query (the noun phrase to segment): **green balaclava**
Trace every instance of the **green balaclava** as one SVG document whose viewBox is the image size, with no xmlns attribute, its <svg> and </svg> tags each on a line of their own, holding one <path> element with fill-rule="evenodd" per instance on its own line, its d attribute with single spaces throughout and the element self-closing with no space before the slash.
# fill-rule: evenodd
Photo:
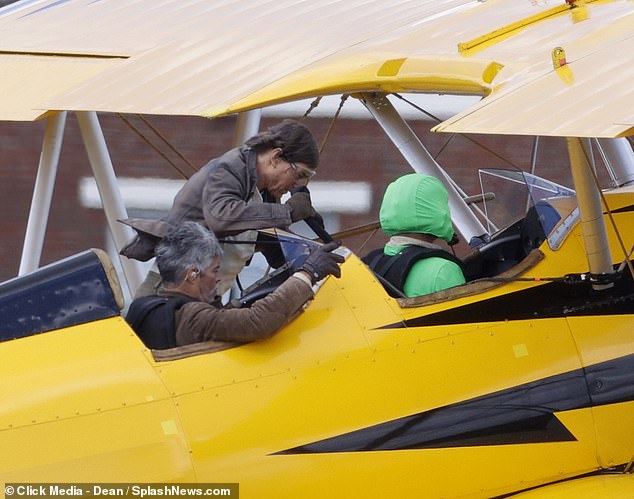
<svg viewBox="0 0 634 499">
<path fill-rule="evenodd" d="M 387 186 L 380 210 L 380 221 L 383 231 L 390 236 L 399 234 L 412 233 L 430 234 L 449 242 L 454 235 L 448 203 L 448 193 L 442 183 L 435 177 L 412 173 L 399 178 Z"/>
</svg>

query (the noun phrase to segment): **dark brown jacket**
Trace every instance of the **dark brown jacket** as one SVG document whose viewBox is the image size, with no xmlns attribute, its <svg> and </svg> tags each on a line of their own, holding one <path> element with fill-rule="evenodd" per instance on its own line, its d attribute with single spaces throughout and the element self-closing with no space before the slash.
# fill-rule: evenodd
<svg viewBox="0 0 634 499">
<path fill-rule="evenodd" d="M 240 233 L 246 230 L 279 227 L 287 227 L 291 224 L 290 207 L 284 204 L 268 202 L 254 202 L 248 203 L 256 187 L 257 177 L 256 168 L 257 154 L 247 147 L 242 146 L 228 151 L 220 157 L 212 160 L 192 176 L 176 195 L 172 206 L 165 220 L 154 220 L 128 219 L 123 222 L 131 226 L 138 232 L 138 236 L 120 251 L 124 256 L 145 261 L 153 256 L 154 246 L 166 233 L 170 226 L 177 226 L 184 221 L 195 221 L 203 224 L 213 231 L 219 238 Z"/>
<path fill-rule="evenodd" d="M 176 313 L 176 342 L 178 346 L 212 340 L 234 342 L 248 342 L 268 338 L 272 336 L 284 325 L 296 317 L 305 303 L 313 297 L 312 289 L 307 283 L 298 278 L 292 276 L 268 296 L 255 302 L 250 308 L 236 309 L 219 308 L 204 302 L 192 302 L 184 304 Z"/>
</svg>

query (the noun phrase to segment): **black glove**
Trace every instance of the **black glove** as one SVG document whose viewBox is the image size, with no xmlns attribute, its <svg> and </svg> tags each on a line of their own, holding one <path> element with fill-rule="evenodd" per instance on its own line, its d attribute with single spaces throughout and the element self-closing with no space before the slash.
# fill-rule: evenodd
<svg viewBox="0 0 634 499">
<path fill-rule="evenodd" d="M 342 275 L 339 265 L 345 261 L 344 257 L 331 252 L 341 245 L 339 241 L 326 244 L 313 250 L 304 262 L 300 270 L 305 271 L 310 277 L 313 284 L 319 281 L 328 275 L 333 275 L 338 278 Z"/>
<path fill-rule="evenodd" d="M 307 190 L 302 192 L 297 192 L 292 194 L 285 204 L 289 206 L 291 210 L 291 218 L 292 222 L 296 222 L 300 220 L 303 220 L 314 215 L 315 211 L 312 205 L 310 195 Z"/>
</svg>

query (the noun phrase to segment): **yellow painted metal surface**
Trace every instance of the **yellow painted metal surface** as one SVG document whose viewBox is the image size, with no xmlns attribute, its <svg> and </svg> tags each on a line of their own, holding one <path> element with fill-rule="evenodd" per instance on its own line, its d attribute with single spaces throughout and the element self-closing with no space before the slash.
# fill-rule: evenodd
<svg viewBox="0 0 634 499">
<path fill-rule="evenodd" d="M 3 361 L 0 365 L 0 446 L 0 481 L 73 481 L 78 482 L 134 481 L 142 477 L 147 481 L 185 481 L 194 479 L 188 448 L 174 403 L 142 353 L 143 346 L 120 316 L 92 323 L 2 343 L 0 347 Z"/>
<path fill-rule="evenodd" d="M 269 1 L 210 3 L 204 0 L 161 4 L 157 9 L 150 0 L 131 0 L 123 5 L 115 0 L 63 2 L 48 0 L 0 18 L 0 52 L 46 52 L 129 57 L 93 78 L 77 78 L 55 93 L 36 86 L 19 103 L 22 112 L 12 111 L 13 119 L 30 119 L 34 109 L 73 110 L 216 116 L 307 96 L 368 91 L 398 92 L 413 91 L 487 95 L 480 103 L 438 127 L 438 131 L 608 137 L 631 133 L 634 96 L 625 68 L 631 65 L 634 6 L 630 0 L 600 0 L 572 8 L 560 0 L 492 0 L 485 2 L 462 0 L 393 1 L 361 0 L 274 3 Z M 59 59 L 59 63 L 46 68 L 52 79 L 80 71 Z M 566 66 L 553 70 L 549 54 L 556 47 L 563 47 L 568 55 Z M 19 66 L 14 72 L 16 80 L 28 80 L 28 69 Z M 10 92 L 3 93 L 3 101 L 14 99 Z"/>
<path fill-rule="evenodd" d="M 634 99 L 634 92 L 622 64 L 615 55 L 619 53 L 629 54 L 634 53 L 634 37 L 612 43 L 593 54 L 574 60 L 559 68 L 546 71 L 521 85 L 504 87 L 494 96 L 469 111 L 460 114 L 435 127 L 436 131 L 459 133 L 482 133 L 557 136 L 612 137 L 631 134 L 631 125 L 627 119 L 631 111 L 622 108 L 623 104 Z M 609 77 L 597 82 L 597 70 Z M 632 16 L 630 29 L 634 29 L 634 16 Z M 548 55 L 544 52 L 544 61 L 550 62 Z M 521 110 L 521 116 L 512 110 Z"/>
<path fill-rule="evenodd" d="M 561 479 L 581 497 L 584 491 L 602 487 L 609 493 L 629 493 L 631 480 L 596 477 L 588 482 L 577 477 L 628 462 L 634 452 L 634 401 L 595 405 L 584 403 L 553 415 L 572 438 L 508 443 L 468 442 L 379 450 L 288 452 L 331 438 L 349 438 L 356 432 L 417 415 L 432 417 L 434 413 L 488 395 L 546 380 L 634 354 L 634 339 L 628 314 L 498 321 L 401 328 L 402 321 L 442 311 L 459 313 L 459 307 L 544 284 L 540 283 L 508 283 L 468 297 L 405 309 L 388 296 L 356 256 L 351 255 L 343 266 L 341 279 L 328 278 L 306 311 L 270 340 L 170 361 L 157 362 L 120 317 L 0 343 L 0 387 L 0 481 L 172 481 L 239 482 L 241 497 L 318 498 L 327 490 L 330 497 L 461 497 L 484 498 L 540 487 L 530 493 L 566 497 Z M 586 271 L 582 238 L 576 226 L 557 252 L 542 246 L 545 257 L 524 275 L 536 277 Z M 614 210 L 633 204 L 633 193 L 627 187 L 606 195 Z M 629 245 L 634 214 L 624 210 L 614 216 Z M 586 386 L 581 374 L 574 374 L 575 387 Z"/>
<path fill-rule="evenodd" d="M 37 105 L 45 100 L 63 92 L 121 62 L 119 58 L 64 57 L 10 54 L 3 54 L 0 50 L 0 94 L 2 101 L 0 116 L 1 120 L 16 121 L 30 121 L 41 118 L 48 110 Z"/>
<path fill-rule="evenodd" d="M 513 498 L 524 499 L 556 498 L 565 499 L 593 498 L 610 499 L 630 499 L 634 498 L 634 474 L 608 474 L 604 475 L 588 477 L 556 484 L 544 487 L 512 496 Z"/>
</svg>

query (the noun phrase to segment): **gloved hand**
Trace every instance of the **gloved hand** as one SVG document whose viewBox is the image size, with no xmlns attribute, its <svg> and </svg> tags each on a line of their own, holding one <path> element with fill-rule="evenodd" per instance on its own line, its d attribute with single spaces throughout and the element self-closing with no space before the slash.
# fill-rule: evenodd
<svg viewBox="0 0 634 499">
<path fill-rule="evenodd" d="M 345 261 L 344 257 L 331 252 L 342 244 L 338 241 L 334 241 L 314 249 L 306 259 L 300 270 L 305 271 L 310 277 L 312 283 L 314 284 L 328 275 L 333 275 L 338 278 L 342 275 L 339 265 Z"/>
<path fill-rule="evenodd" d="M 315 211 L 312 204 L 309 192 L 307 191 L 294 192 L 285 204 L 289 206 L 291 210 L 291 218 L 292 222 L 303 220 L 315 214 Z"/>
</svg>

